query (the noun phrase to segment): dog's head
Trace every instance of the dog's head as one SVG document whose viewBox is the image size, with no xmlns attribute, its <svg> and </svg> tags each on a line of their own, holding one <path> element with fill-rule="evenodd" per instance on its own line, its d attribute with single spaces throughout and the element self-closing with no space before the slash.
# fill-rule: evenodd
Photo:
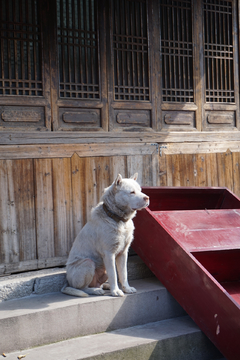
<svg viewBox="0 0 240 360">
<path fill-rule="evenodd" d="M 149 197 L 145 194 L 141 192 L 141 186 L 136 182 L 138 174 L 136 173 L 130 178 L 124 178 L 119 174 L 113 183 L 110 187 L 106 189 L 106 192 L 110 191 L 114 199 L 114 203 L 118 208 L 127 213 L 142 209 L 149 205 Z"/>
</svg>

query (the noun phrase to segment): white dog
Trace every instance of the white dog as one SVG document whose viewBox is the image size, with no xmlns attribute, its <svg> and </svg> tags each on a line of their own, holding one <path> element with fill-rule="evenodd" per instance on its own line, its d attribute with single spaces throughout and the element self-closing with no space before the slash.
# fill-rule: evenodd
<svg viewBox="0 0 240 360">
<path fill-rule="evenodd" d="M 105 294 L 103 289 L 110 289 L 112 296 L 122 296 L 126 293 L 132 293 L 137 292 L 135 288 L 129 286 L 127 276 L 127 264 L 128 250 L 133 238 L 134 225 L 132 219 L 136 215 L 136 211 L 149 206 L 149 197 L 142 193 L 139 185 L 136 181 L 138 173 L 132 177 L 124 180 L 120 174 L 119 174 L 113 184 L 104 190 L 104 194 L 99 204 L 92 210 L 91 219 L 82 229 L 76 238 L 71 249 L 67 263 L 67 279 L 69 286 L 67 284 L 62 290 L 63 293 L 76 296 L 101 295 Z M 116 267 L 118 272 L 119 280 L 123 290 L 119 289 L 118 285 Z M 103 284 L 108 280 L 108 284 Z"/>
</svg>

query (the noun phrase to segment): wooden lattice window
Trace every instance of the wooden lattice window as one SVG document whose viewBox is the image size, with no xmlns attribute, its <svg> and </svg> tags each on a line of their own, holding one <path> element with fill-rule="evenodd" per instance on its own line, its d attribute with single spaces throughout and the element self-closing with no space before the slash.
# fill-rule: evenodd
<svg viewBox="0 0 240 360">
<path fill-rule="evenodd" d="M 130 1 L 132 0 L 118 0 L 112 2 L 113 6 L 113 40 L 114 62 L 114 100 L 132 100 L 136 101 L 141 100 L 150 100 L 149 81 L 148 47 L 147 26 L 147 14 L 146 1 L 142 0 Z"/>
<path fill-rule="evenodd" d="M 9 0 L 7 1 L 0 1 L 1 30 L 1 36 L 0 49 L 1 53 L 0 64 L 0 95 L 14 95 L 37 96 L 43 96 L 42 68 L 41 37 L 38 10 L 38 0 Z"/>
<path fill-rule="evenodd" d="M 194 102 L 193 83 L 193 62 L 192 39 L 192 24 L 191 1 L 162 0 L 161 3 L 161 43 L 162 65 L 162 86 L 163 102 Z"/>
<path fill-rule="evenodd" d="M 206 102 L 232 103 L 235 102 L 234 89 L 234 77 L 233 54 L 233 38 L 232 31 L 233 33 L 232 16 L 232 1 L 208 0 L 204 2 L 204 21 L 205 41 L 204 46 L 205 68 L 205 90 Z"/>
<path fill-rule="evenodd" d="M 96 99 L 100 98 L 99 91 L 98 49 L 97 28 L 97 1 L 91 0 L 57 0 L 57 16 L 58 38 L 59 75 L 60 81 L 59 96 L 63 98 L 92 99 Z"/>
</svg>

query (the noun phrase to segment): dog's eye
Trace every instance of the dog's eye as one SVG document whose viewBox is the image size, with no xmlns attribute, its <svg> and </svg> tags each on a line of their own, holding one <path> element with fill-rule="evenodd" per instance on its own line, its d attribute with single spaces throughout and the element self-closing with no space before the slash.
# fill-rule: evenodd
<svg viewBox="0 0 240 360">
<path fill-rule="evenodd" d="M 131 194 L 135 194 L 135 191 L 131 191 L 130 195 Z"/>
</svg>

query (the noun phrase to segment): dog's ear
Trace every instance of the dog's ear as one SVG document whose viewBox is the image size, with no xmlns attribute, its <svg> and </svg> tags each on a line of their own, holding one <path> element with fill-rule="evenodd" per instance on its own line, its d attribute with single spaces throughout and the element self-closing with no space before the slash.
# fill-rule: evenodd
<svg viewBox="0 0 240 360">
<path fill-rule="evenodd" d="M 122 177 L 121 174 L 118 174 L 117 178 L 116 178 L 114 183 L 116 186 L 121 185 L 122 181 Z"/>
<path fill-rule="evenodd" d="M 136 182 L 138 175 L 138 173 L 135 173 L 132 177 L 131 175 L 131 179 L 135 180 Z"/>
</svg>

